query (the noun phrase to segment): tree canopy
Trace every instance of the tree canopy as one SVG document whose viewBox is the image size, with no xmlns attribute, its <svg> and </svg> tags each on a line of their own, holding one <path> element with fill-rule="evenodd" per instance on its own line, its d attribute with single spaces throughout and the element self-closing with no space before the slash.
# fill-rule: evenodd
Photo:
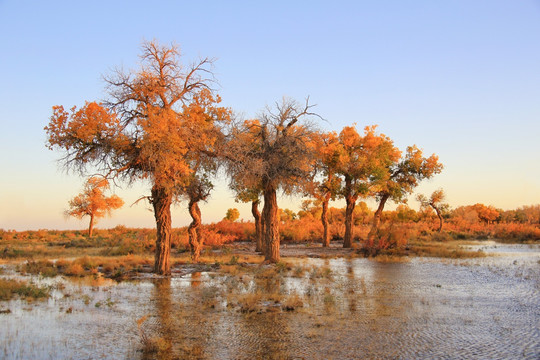
<svg viewBox="0 0 540 360">
<path fill-rule="evenodd" d="M 110 216 L 112 211 L 121 207 L 124 205 L 124 201 L 119 197 L 117 195 L 105 196 L 104 192 L 109 189 L 109 182 L 104 177 L 93 176 L 86 181 L 83 192 L 73 198 L 69 202 L 69 209 L 66 211 L 66 215 L 75 217 L 81 219 L 86 216 L 90 216 L 89 229 L 89 237 L 91 237 L 93 232 L 93 227 L 97 219 L 107 216 Z"/>
<path fill-rule="evenodd" d="M 393 145 L 393 141 L 385 135 L 376 132 L 376 126 L 365 126 L 363 136 L 359 134 L 354 126 L 345 126 L 339 135 L 339 144 L 336 148 L 337 161 L 336 171 L 343 179 L 340 194 L 346 201 L 345 232 L 344 247 L 351 247 L 353 239 L 353 215 L 356 202 L 359 197 L 366 197 L 379 189 L 382 183 L 390 177 L 389 173 L 391 164 L 398 160 L 401 152 Z"/>
<path fill-rule="evenodd" d="M 155 42 L 144 42 L 142 46 L 141 65 L 139 69 L 126 72 L 118 69 L 105 78 L 108 96 L 103 103 L 88 102 L 80 109 L 74 107 L 68 112 L 61 106 L 55 106 L 49 124 L 46 128 L 49 149 L 59 148 L 65 154 L 61 161 L 68 167 L 84 173 L 92 169 L 97 169 L 109 177 L 124 180 L 130 184 L 137 180 L 148 179 L 152 187 L 149 199 L 152 203 L 158 232 L 156 247 L 155 271 L 166 275 L 170 270 L 169 259 L 171 222 L 170 207 L 178 187 L 187 186 L 193 178 L 194 166 L 205 161 L 201 154 L 214 151 L 221 135 L 218 123 L 229 121 L 230 110 L 218 105 L 221 100 L 210 88 L 213 81 L 211 70 L 212 59 L 204 58 L 188 66 L 181 65 L 180 52 L 176 46 L 162 46 Z"/>
<path fill-rule="evenodd" d="M 276 193 L 279 188 L 288 193 L 301 189 L 310 175 L 315 155 L 314 137 L 316 133 L 309 123 L 299 123 L 304 118 L 315 115 L 311 112 L 308 100 L 304 106 L 291 99 L 283 99 L 281 103 L 276 103 L 275 108 L 268 108 L 256 120 L 248 120 L 238 124 L 232 129 L 231 138 L 227 145 L 227 151 L 228 171 L 232 179 L 233 187 L 241 190 L 245 189 L 252 193 L 260 189 L 264 199 L 264 204 L 262 216 L 264 225 L 265 259 L 272 262 L 279 262 L 279 236 L 278 229 L 279 223 Z"/>
</svg>

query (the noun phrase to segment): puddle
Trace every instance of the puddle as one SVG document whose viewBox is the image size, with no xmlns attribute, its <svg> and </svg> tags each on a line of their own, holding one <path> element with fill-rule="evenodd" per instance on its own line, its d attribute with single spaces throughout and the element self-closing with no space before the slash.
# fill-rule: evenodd
<svg viewBox="0 0 540 360">
<path fill-rule="evenodd" d="M 261 277 L 253 270 L 232 274 L 215 271 L 182 270 L 169 279 L 144 278 L 129 282 L 116 283 L 105 279 L 68 280 L 60 277 L 53 279 L 31 278 L 36 282 L 56 287 L 48 301 L 29 302 L 22 300 L 0 302 L 0 309 L 10 309 L 10 313 L 0 314 L 0 358 L 11 359 L 91 359 L 146 359 L 150 358 L 181 359 L 308 359 L 397 358 L 406 359 L 459 358 L 467 359 L 508 358 L 540 359 L 540 325 L 539 246 L 495 244 L 481 250 L 498 254 L 492 257 L 457 260 L 419 258 L 403 263 L 381 263 L 367 259 L 289 259 L 293 268 L 283 276 Z M 249 301 L 253 293 L 267 294 L 257 304 L 259 311 L 241 311 L 240 303 Z M 141 335 L 160 341 L 154 352 L 142 352 Z M 283 304 L 295 295 L 303 304 L 288 312 Z M 6 270 L 0 277 L 24 277 Z M 277 301 L 268 298 L 268 294 L 277 297 Z M 144 318 L 139 328 L 136 321 Z"/>
</svg>

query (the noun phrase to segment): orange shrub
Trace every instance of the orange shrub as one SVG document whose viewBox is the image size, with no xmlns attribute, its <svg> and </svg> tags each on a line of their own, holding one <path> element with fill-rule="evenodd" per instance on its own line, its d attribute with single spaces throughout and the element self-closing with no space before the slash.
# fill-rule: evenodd
<svg viewBox="0 0 540 360">
<path fill-rule="evenodd" d="M 288 221 L 280 225 L 280 230 L 282 241 L 302 242 L 305 241 L 321 241 L 323 229 L 321 222 L 309 217 L 305 217 L 298 220 Z"/>
<path fill-rule="evenodd" d="M 212 229 L 203 227 L 201 230 L 201 234 L 205 245 L 214 246 L 218 246 L 235 241 L 235 237 L 230 234 L 223 234 Z"/>
<path fill-rule="evenodd" d="M 390 223 L 382 226 L 379 230 L 377 236 L 377 243 L 374 250 L 383 250 L 397 248 L 405 246 L 409 241 L 411 237 L 417 234 L 417 230 L 414 228 L 416 227 L 414 223 L 398 224 L 394 223 Z"/>
<path fill-rule="evenodd" d="M 496 239 L 509 240 L 517 240 L 521 241 L 530 240 L 540 240 L 540 227 L 537 225 L 526 224 L 516 223 L 501 223 L 492 225 L 493 229 L 492 231 L 493 235 Z"/>
<path fill-rule="evenodd" d="M 214 231 L 217 233 L 224 235 L 229 235 L 233 237 L 233 241 L 241 241 L 250 240 L 254 235 L 255 231 L 253 222 L 234 222 L 226 220 L 221 221 L 216 223 L 202 226 L 208 228 L 209 231 Z"/>
<path fill-rule="evenodd" d="M 69 276 L 84 276 L 86 272 L 85 271 L 81 264 L 74 262 L 70 264 L 69 264 L 64 271 L 64 275 L 65 274 Z"/>
</svg>

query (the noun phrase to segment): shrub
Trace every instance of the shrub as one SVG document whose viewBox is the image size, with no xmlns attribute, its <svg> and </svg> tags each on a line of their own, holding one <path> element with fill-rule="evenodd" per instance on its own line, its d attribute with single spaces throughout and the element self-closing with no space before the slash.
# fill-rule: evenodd
<svg viewBox="0 0 540 360">
<path fill-rule="evenodd" d="M 280 226 L 280 230 L 282 238 L 282 241 L 296 242 L 315 241 L 320 241 L 322 235 L 323 229 L 321 222 L 309 217 L 304 217 L 298 220 L 288 221 Z"/>
<path fill-rule="evenodd" d="M 84 276 L 86 273 L 84 269 L 81 264 L 77 263 L 70 263 L 65 269 L 63 273 L 66 275 L 71 276 Z"/>
</svg>

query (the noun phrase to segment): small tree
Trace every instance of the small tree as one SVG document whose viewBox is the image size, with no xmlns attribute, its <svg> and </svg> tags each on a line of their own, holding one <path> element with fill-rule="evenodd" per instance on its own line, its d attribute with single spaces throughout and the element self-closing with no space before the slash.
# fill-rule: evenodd
<svg viewBox="0 0 540 360">
<path fill-rule="evenodd" d="M 317 156 L 315 164 L 315 176 L 309 187 L 309 193 L 321 204 L 322 208 L 320 219 L 323 226 L 322 246 L 326 247 L 330 246 L 330 237 L 328 215 L 328 208 L 330 200 L 335 200 L 339 192 L 341 184 L 341 180 L 337 173 L 339 154 L 339 143 L 337 135 L 334 131 L 327 133 L 323 133 L 316 137 L 316 152 Z"/>
<path fill-rule="evenodd" d="M 439 227 L 437 231 L 440 232 L 442 231 L 443 223 L 443 217 L 442 212 L 449 208 L 448 204 L 444 203 L 445 197 L 444 191 L 442 189 L 438 189 L 432 193 L 429 199 L 423 194 L 418 194 L 416 198 L 420 203 L 422 207 L 430 207 L 434 209 L 436 213 L 439 220 Z"/>
<path fill-rule="evenodd" d="M 369 126 L 365 127 L 363 136 L 357 133 L 355 126 L 350 127 L 344 127 L 339 136 L 339 143 L 337 167 L 336 171 L 343 179 L 340 194 L 346 200 L 345 221 L 345 233 L 343 247 L 348 248 L 352 247 L 353 238 L 354 210 L 359 197 L 365 197 L 374 192 L 373 188 L 378 188 L 381 182 L 388 178 L 390 165 L 399 159 L 400 151 L 393 145 L 393 141 L 385 135 L 376 133 L 376 126 Z"/>
<path fill-rule="evenodd" d="M 391 200 L 397 203 L 406 203 L 408 194 L 409 196 L 422 180 L 428 179 L 442 171 L 443 165 L 438 161 L 438 157 L 434 154 L 427 158 L 423 156 L 423 152 L 416 145 L 409 146 L 403 156 L 387 163 L 385 171 L 387 175 L 383 180 L 379 182 L 375 192 L 375 196 L 378 201 L 378 207 L 374 214 L 372 226 L 368 238 L 368 247 L 373 247 L 376 239 L 381 216 L 387 201 Z"/>
<path fill-rule="evenodd" d="M 110 216 L 112 211 L 123 206 L 124 202 L 121 198 L 116 195 L 105 197 L 104 192 L 110 188 L 107 179 L 99 177 L 90 177 L 86 183 L 83 192 L 69 201 L 69 209 L 65 211 L 67 216 L 72 216 L 81 219 L 86 216 L 90 217 L 88 236 L 92 238 L 93 228 L 98 218 L 101 218 L 107 215 Z"/>
<path fill-rule="evenodd" d="M 237 208 L 231 208 L 229 209 L 228 209 L 224 218 L 224 220 L 227 220 L 233 222 L 237 220 L 239 218 L 240 214 Z"/>
<path fill-rule="evenodd" d="M 478 216 L 479 219 L 487 224 L 489 224 L 496 220 L 499 216 L 499 212 L 492 206 L 487 206 L 483 204 L 479 203 L 476 204 L 471 207 L 477 212 Z"/>
<path fill-rule="evenodd" d="M 190 136 L 196 139 L 191 139 L 192 147 L 186 155 L 186 160 L 191 170 L 191 176 L 182 183 L 177 184 L 174 190 L 175 198 L 185 198 L 188 202 L 188 208 L 192 221 L 188 228 L 190 249 L 193 261 L 198 262 L 204 242 L 200 228 L 202 221 L 201 213 L 198 203 L 207 200 L 213 188 L 210 178 L 215 175 L 218 167 L 218 160 L 221 154 L 225 138 L 220 124 L 229 122 L 229 110 L 213 106 L 216 100 L 209 91 L 205 90 L 195 97 L 189 105 L 184 105 L 184 115 L 186 126 L 191 132 Z"/>
</svg>

